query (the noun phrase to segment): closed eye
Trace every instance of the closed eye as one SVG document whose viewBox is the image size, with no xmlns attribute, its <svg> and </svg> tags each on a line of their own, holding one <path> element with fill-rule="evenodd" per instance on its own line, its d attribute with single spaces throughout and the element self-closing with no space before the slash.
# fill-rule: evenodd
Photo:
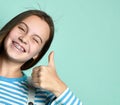
<svg viewBox="0 0 120 105">
<path fill-rule="evenodd" d="M 33 38 L 34 41 L 39 44 L 39 42 L 37 38 Z"/>
<path fill-rule="evenodd" d="M 21 31 L 26 32 L 25 29 L 20 26 L 17 27 L 21 30 Z"/>
<path fill-rule="evenodd" d="M 33 37 L 33 38 L 36 42 L 41 44 L 43 42 L 42 38 L 38 35 L 35 34 Z"/>
<path fill-rule="evenodd" d="M 25 23 L 21 22 L 18 24 L 18 28 L 21 29 L 19 30 L 24 32 L 27 33 L 28 29 L 27 25 Z"/>
</svg>

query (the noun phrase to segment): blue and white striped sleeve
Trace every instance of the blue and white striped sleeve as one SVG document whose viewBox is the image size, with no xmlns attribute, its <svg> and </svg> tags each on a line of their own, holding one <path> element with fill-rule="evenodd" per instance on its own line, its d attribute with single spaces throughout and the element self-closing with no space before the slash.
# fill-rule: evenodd
<svg viewBox="0 0 120 105">
<path fill-rule="evenodd" d="M 74 95 L 72 91 L 71 92 L 69 88 L 67 88 L 62 94 L 51 103 L 51 105 L 82 105 L 82 102 Z"/>
</svg>

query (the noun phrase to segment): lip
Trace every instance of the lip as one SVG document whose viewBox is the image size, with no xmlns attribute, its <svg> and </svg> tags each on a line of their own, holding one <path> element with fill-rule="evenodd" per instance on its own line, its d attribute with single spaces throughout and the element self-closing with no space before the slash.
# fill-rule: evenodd
<svg viewBox="0 0 120 105">
<path fill-rule="evenodd" d="M 15 48 L 21 52 L 25 53 L 26 51 L 24 47 L 17 42 L 16 41 L 12 41 L 13 44 Z"/>
</svg>

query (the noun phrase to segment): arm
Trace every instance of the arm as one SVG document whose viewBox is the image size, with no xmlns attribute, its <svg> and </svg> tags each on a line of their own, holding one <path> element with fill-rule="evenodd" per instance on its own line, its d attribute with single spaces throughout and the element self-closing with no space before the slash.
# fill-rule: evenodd
<svg viewBox="0 0 120 105">
<path fill-rule="evenodd" d="M 59 97 L 54 100 L 53 101 L 51 104 L 52 105 L 82 105 L 82 103 L 73 93 L 68 87 Z"/>
</svg>

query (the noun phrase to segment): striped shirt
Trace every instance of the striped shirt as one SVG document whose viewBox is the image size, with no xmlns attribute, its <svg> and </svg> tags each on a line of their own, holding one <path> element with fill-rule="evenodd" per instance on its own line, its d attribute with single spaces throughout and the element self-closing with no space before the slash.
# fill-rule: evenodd
<svg viewBox="0 0 120 105">
<path fill-rule="evenodd" d="M 27 77 L 25 74 L 23 77 L 17 78 L 8 78 L 0 76 L 0 105 L 27 105 L 28 97 L 28 88 L 29 90 L 28 86 L 29 86 L 28 84 Z M 71 92 L 69 88 L 68 88 L 58 97 L 54 97 L 56 96 L 52 93 L 43 89 L 39 88 L 35 88 L 35 94 L 34 101 L 34 105 L 62 105 L 60 104 L 65 105 L 82 105 L 82 104 L 78 98 Z"/>
</svg>

